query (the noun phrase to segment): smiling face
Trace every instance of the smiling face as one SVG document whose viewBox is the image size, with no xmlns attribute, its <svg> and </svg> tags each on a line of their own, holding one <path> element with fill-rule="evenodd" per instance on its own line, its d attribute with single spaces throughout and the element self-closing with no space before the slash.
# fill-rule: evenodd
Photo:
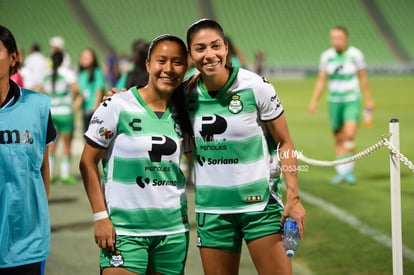
<svg viewBox="0 0 414 275">
<path fill-rule="evenodd" d="M 1 40 L 0 43 L 0 80 L 7 79 L 8 82 L 8 80 L 11 75 L 12 71 L 13 71 L 12 68 L 15 67 L 17 60 L 17 52 L 12 53 L 10 54 L 8 50 L 5 46 Z"/>
<path fill-rule="evenodd" d="M 149 74 L 149 80 L 148 84 L 156 91 L 162 93 L 171 93 L 182 83 L 187 67 L 187 55 L 185 45 L 183 46 L 174 41 L 168 40 L 164 40 L 157 43 L 151 50 L 149 58 L 146 62 L 146 67 Z"/>
<path fill-rule="evenodd" d="M 191 42 L 189 46 L 190 55 L 194 63 L 196 68 L 200 71 L 202 75 L 208 76 L 212 76 L 221 73 L 225 68 L 228 52 L 228 47 L 224 40 L 222 36 L 217 30 L 210 28 L 204 28 L 194 33 L 191 38 Z"/>
</svg>

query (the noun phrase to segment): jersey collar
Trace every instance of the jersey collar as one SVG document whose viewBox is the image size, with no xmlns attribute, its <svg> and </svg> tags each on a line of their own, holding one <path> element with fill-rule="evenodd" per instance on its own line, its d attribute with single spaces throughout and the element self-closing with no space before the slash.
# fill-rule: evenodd
<svg viewBox="0 0 414 275">
<path fill-rule="evenodd" d="M 170 117 L 171 111 L 171 105 L 172 103 L 169 104 L 161 118 L 158 117 L 158 116 L 148 105 L 142 98 L 139 92 L 138 91 L 137 87 L 132 87 L 134 88 L 131 88 L 132 93 L 137 100 L 143 107 L 152 118 L 157 119 L 164 120 Z"/>
<path fill-rule="evenodd" d="M 239 69 L 239 67 L 233 67 L 229 78 L 223 87 L 220 89 L 215 98 L 219 98 L 223 96 L 227 92 L 230 87 L 234 82 L 237 76 Z M 212 99 L 206 88 L 202 82 L 200 78 L 198 81 L 198 87 L 203 95 L 208 98 Z"/>
</svg>

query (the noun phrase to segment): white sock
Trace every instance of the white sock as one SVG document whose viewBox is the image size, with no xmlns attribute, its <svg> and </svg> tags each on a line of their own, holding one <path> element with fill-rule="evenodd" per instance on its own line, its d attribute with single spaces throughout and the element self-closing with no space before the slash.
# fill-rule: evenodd
<svg viewBox="0 0 414 275">
<path fill-rule="evenodd" d="M 49 166 L 50 178 L 53 178 L 54 173 L 54 169 L 55 159 L 54 155 L 51 155 L 50 153 L 49 158 Z"/>
<path fill-rule="evenodd" d="M 62 178 L 68 178 L 70 175 L 71 167 L 70 162 L 70 158 L 66 157 L 63 157 L 61 161 L 60 167 L 61 175 Z"/>
<path fill-rule="evenodd" d="M 352 162 L 340 165 L 337 165 L 336 168 L 337 174 L 342 175 L 346 174 L 353 171 L 355 164 L 355 163 L 353 160 Z M 347 158 L 353 155 L 349 154 L 344 154 L 346 155 L 339 156 L 338 155 L 337 160 L 339 160 Z"/>
<path fill-rule="evenodd" d="M 351 162 L 349 163 L 343 164 L 336 166 L 336 170 L 338 174 L 343 175 L 353 171 L 355 164 L 355 162 Z"/>
</svg>

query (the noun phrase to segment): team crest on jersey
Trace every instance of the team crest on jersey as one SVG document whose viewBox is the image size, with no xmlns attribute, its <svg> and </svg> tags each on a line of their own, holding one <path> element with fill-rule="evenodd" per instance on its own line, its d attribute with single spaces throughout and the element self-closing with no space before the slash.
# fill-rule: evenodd
<svg viewBox="0 0 414 275">
<path fill-rule="evenodd" d="M 240 96 L 236 94 L 231 97 L 231 100 L 229 104 L 228 109 L 231 113 L 236 114 L 240 113 L 241 112 L 243 108 L 243 104 L 241 100 L 240 101 Z"/>
<path fill-rule="evenodd" d="M 110 261 L 110 265 L 114 267 L 118 267 L 123 265 L 124 264 L 124 260 L 122 255 L 120 251 L 118 250 L 116 250 L 112 255 L 112 257 Z"/>
</svg>

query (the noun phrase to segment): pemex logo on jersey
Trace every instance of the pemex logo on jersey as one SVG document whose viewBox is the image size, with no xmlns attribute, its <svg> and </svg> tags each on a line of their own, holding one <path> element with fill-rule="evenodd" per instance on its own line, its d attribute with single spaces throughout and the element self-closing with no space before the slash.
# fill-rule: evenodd
<svg viewBox="0 0 414 275">
<path fill-rule="evenodd" d="M 213 141 L 214 139 L 214 135 L 216 135 L 224 133 L 227 128 L 227 124 L 226 120 L 222 117 L 218 115 L 213 115 L 209 116 L 204 116 L 201 118 L 202 122 L 200 134 L 204 141 Z"/>
<path fill-rule="evenodd" d="M 175 153 L 177 149 L 177 145 L 174 140 L 166 136 L 151 136 L 151 150 L 147 152 L 152 163 L 157 163 L 161 162 L 163 155 L 171 155 Z M 163 180 L 155 178 L 152 179 L 147 177 L 139 176 L 136 178 L 136 182 L 139 187 L 144 188 L 148 185 L 157 186 L 177 186 L 177 180 Z M 170 172 L 170 166 L 161 166 L 153 165 L 151 166 L 146 166 L 145 169 L 146 172 L 159 172 L 157 171 L 166 172 Z"/>
<path fill-rule="evenodd" d="M 201 131 L 199 132 L 203 140 L 207 144 L 198 144 L 199 151 L 206 150 L 227 150 L 226 144 L 220 144 L 221 141 L 214 138 L 214 135 L 222 134 L 226 131 L 227 127 L 227 122 L 224 118 L 216 114 L 211 116 L 203 116 L 201 120 L 202 120 Z M 200 166 L 204 166 L 204 164 L 211 165 L 234 164 L 238 164 L 238 158 L 225 158 L 221 157 L 215 158 L 207 158 L 199 154 L 197 156 L 197 161 Z"/>
<path fill-rule="evenodd" d="M 162 158 L 162 155 L 172 155 L 177 150 L 177 146 L 176 142 L 172 139 L 166 136 L 153 136 L 151 137 L 152 143 L 152 150 L 148 151 L 151 162 L 160 162 Z"/>
</svg>

